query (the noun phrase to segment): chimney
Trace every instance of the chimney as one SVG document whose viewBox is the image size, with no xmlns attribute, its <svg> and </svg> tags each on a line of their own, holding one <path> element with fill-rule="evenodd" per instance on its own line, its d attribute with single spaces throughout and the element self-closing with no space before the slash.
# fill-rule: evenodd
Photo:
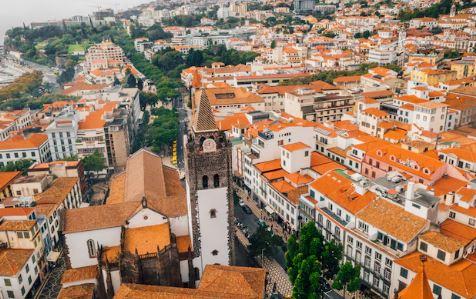
<svg viewBox="0 0 476 299">
<path fill-rule="evenodd" d="M 408 182 L 407 187 L 406 194 L 405 198 L 409 200 L 413 200 L 414 199 L 415 189 L 415 183 L 413 182 Z"/>
</svg>

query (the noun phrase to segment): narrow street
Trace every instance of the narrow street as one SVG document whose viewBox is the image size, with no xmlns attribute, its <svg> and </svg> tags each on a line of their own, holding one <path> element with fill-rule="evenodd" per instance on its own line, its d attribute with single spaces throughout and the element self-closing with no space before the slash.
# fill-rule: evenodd
<svg viewBox="0 0 476 299">
<path fill-rule="evenodd" d="M 44 299 L 57 298 L 58 295 L 61 289 L 61 282 L 62 276 L 65 270 L 65 258 L 62 252 L 58 260 L 55 268 L 52 269 L 47 275 L 46 280 L 39 291 L 36 294 L 34 298 L 37 299 Z"/>
</svg>

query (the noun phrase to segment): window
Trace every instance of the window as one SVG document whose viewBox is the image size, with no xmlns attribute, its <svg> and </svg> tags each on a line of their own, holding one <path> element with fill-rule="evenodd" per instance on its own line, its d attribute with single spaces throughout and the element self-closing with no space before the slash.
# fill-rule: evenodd
<svg viewBox="0 0 476 299">
<path fill-rule="evenodd" d="M 28 278 L 28 284 L 30 285 L 32 283 L 32 279 L 30 275 Z"/>
<path fill-rule="evenodd" d="M 21 291 L 22 295 L 26 294 L 25 293 L 25 288 L 23 287 L 22 286 Z"/>
<path fill-rule="evenodd" d="M 449 219 L 450 218 L 454 219 L 455 217 L 455 212 L 450 211 L 449 215 Z"/>
<path fill-rule="evenodd" d="M 357 248 L 362 249 L 362 243 L 359 241 L 357 241 L 356 244 Z"/>
<path fill-rule="evenodd" d="M 208 176 L 204 175 L 202 178 L 202 185 L 203 189 L 207 189 L 208 187 Z"/>
<path fill-rule="evenodd" d="M 461 297 L 455 294 L 452 294 L 451 297 L 451 299 L 461 299 Z"/>
<path fill-rule="evenodd" d="M 217 174 L 215 174 L 213 178 L 214 184 L 214 188 L 218 188 L 220 186 L 220 182 L 219 175 Z"/>
<path fill-rule="evenodd" d="M 309 151 L 305 151 L 304 156 L 307 157 L 309 156 Z"/>
<path fill-rule="evenodd" d="M 434 284 L 433 287 L 433 293 L 436 295 L 441 295 L 441 286 L 440 286 L 436 284 Z"/>
<path fill-rule="evenodd" d="M 384 278 L 389 281 L 391 280 L 391 270 L 387 268 L 384 268 Z"/>
<path fill-rule="evenodd" d="M 347 241 L 348 243 L 353 244 L 353 238 L 350 236 L 348 236 Z"/>
<path fill-rule="evenodd" d="M 96 248 L 94 240 L 90 239 L 87 242 L 88 251 L 90 258 L 96 257 Z"/>
<path fill-rule="evenodd" d="M 378 278 L 374 276 L 373 279 L 373 285 L 374 287 L 378 287 L 379 285 L 379 279 Z"/>
<path fill-rule="evenodd" d="M 375 255 L 375 259 L 379 261 L 382 259 L 382 255 L 378 252 L 376 250 Z"/>
<path fill-rule="evenodd" d="M 438 250 L 437 254 L 437 258 L 443 261 L 445 261 L 446 255 L 446 253 L 444 251 L 440 250 Z"/>
<path fill-rule="evenodd" d="M 427 252 L 428 248 L 428 247 L 427 243 L 423 242 L 420 242 L 420 250 L 424 252 Z"/>
<path fill-rule="evenodd" d="M 27 274 L 29 272 L 30 268 L 29 269 L 29 264 L 27 264 L 25 268 Z"/>
<path fill-rule="evenodd" d="M 211 209 L 210 212 L 210 218 L 216 218 L 216 209 Z"/>
<path fill-rule="evenodd" d="M 372 253 L 372 249 L 370 247 L 366 246 L 365 248 L 365 252 L 367 255 L 371 255 Z"/>
<path fill-rule="evenodd" d="M 375 262 L 374 265 L 374 270 L 375 272 L 380 273 L 381 267 L 380 263 L 379 262 Z"/>
<path fill-rule="evenodd" d="M 400 271 L 400 276 L 404 278 L 407 278 L 408 276 L 408 270 L 404 268 L 401 268 Z"/>
<path fill-rule="evenodd" d="M 455 252 L 454 259 L 457 259 L 459 256 L 460 250 L 459 249 Z"/>
<path fill-rule="evenodd" d="M 214 256 L 218 255 L 218 250 L 213 250 L 212 253 L 213 257 Z"/>
<path fill-rule="evenodd" d="M 6 278 L 5 280 L 4 278 L 4 282 L 5 286 L 11 286 L 11 280 Z"/>
<path fill-rule="evenodd" d="M 7 291 L 7 294 L 8 298 L 14 298 L 15 296 L 13 291 Z"/>
<path fill-rule="evenodd" d="M 474 218 L 470 218 L 468 222 L 469 225 L 474 226 L 475 226 L 476 220 Z"/>
</svg>

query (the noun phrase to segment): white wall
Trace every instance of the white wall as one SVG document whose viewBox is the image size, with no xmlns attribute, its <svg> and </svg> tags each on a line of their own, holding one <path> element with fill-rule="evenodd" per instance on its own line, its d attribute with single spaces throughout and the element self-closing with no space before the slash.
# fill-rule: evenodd
<svg viewBox="0 0 476 299">
<path fill-rule="evenodd" d="M 228 242 L 228 210 L 227 187 L 213 189 L 203 190 L 197 191 L 201 241 L 201 251 L 203 266 L 218 263 L 224 265 L 230 265 Z M 216 218 L 210 218 L 210 209 L 216 209 Z M 218 251 L 218 255 L 212 255 L 212 251 L 216 250 Z"/>
<path fill-rule="evenodd" d="M 169 218 L 170 222 L 171 232 L 177 236 L 191 235 L 190 234 L 188 224 L 189 224 L 188 217 L 189 216 L 178 216 L 180 217 Z"/>
<path fill-rule="evenodd" d="M 128 223 L 128 228 L 144 227 L 145 226 L 159 225 L 168 222 L 167 217 L 160 214 L 148 208 L 143 208 L 143 209 L 139 211 L 129 219 L 128 218 L 129 225 Z"/>
<path fill-rule="evenodd" d="M 115 227 L 98 230 L 65 234 L 65 241 L 68 247 L 71 267 L 74 268 L 89 266 L 97 264 L 97 257 L 90 257 L 88 252 L 87 241 L 90 239 L 94 240 L 96 244 L 107 246 L 116 246 L 120 245 L 121 231 L 121 227 Z"/>
</svg>

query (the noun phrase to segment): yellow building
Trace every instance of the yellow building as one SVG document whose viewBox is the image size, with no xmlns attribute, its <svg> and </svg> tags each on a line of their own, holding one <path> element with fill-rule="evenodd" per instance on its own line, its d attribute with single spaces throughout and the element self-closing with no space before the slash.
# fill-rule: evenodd
<svg viewBox="0 0 476 299">
<path fill-rule="evenodd" d="M 465 56 L 460 60 L 452 62 L 451 63 L 451 70 L 456 72 L 456 79 L 461 79 L 472 76 L 476 75 L 476 56 Z"/>
<path fill-rule="evenodd" d="M 456 72 L 451 70 L 426 69 L 424 70 L 415 70 L 411 72 L 411 80 L 417 82 L 424 83 L 431 86 L 438 86 L 440 82 L 446 82 L 449 80 L 456 80 Z"/>
<path fill-rule="evenodd" d="M 431 64 L 436 64 L 438 57 L 436 54 L 430 54 L 426 55 L 424 54 L 420 54 L 414 53 L 416 54 L 409 54 L 408 57 L 408 63 L 410 64 L 416 62 L 425 62 Z"/>
</svg>

